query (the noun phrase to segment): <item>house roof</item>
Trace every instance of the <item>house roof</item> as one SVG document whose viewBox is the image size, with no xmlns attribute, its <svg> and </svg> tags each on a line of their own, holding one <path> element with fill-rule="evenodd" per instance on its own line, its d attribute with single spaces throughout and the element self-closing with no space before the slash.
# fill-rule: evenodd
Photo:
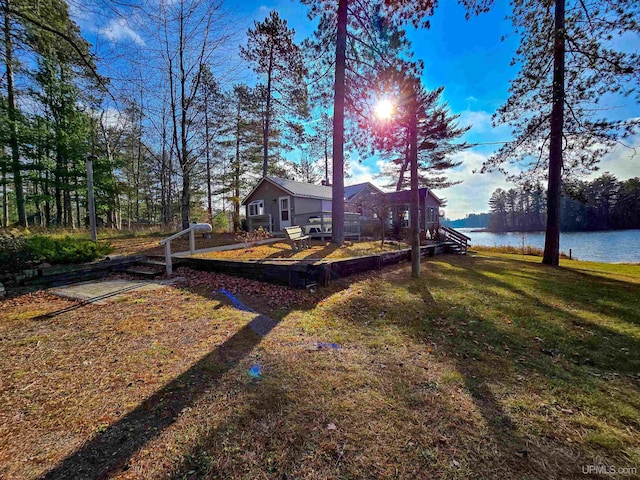
<svg viewBox="0 0 640 480">
<path fill-rule="evenodd" d="M 267 179 L 275 183 L 285 190 L 293 196 L 331 200 L 332 196 L 332 188 L 328 186 L 312 184 L 274 177 L 267 177 Z"/>
<path fill-rule="evenodd" d="M 411 190 L 404 190 L 402 191 L 389 192 L 385 194 L 391 202 L 398 203 L 410 203 Z M 424 200 L 428 194 L 429 195 L 432 196 L 442 207 L 445 202 L 434 194 L 428 187 L 424 187 L 418 189 L 420 200 Z"/>
<path fill-rule="evenodd" d="M 242 202 L 242 205 L 246 205 L 247 201 L 265 180 L 275 185 L 292 196 L 328 200 L 332 200 L 332 187 L 328 186 L 312 184 L 274 177 L 267 176 L 262 178 Z M 377 187 L 369 182 L 363 183 L 345 187 L 345 200 L 349 201 L 354 198 L 369 185 L 379 192 L 390 196 L 393 202 L 410 202 L 410 190 L 385 193 Z M 444 204 L 444 201 L 436 196 L 429 188 L 419 188 L 420 198 L 424 199 L 426 195 L 430 195 L 437 200 L 440 205 Z"/>
<path fill-rule="evenodd" d="M 344 192 L 345 201 L 350 201 L 358 195 L 362 191 L 368 186 L 372 187 L 374 189 L 380 193 L 385 193 L 370 182 L 365 182 L 363 183 L 357 184 L 345 187 Z"/>
<path fill-rule="evenodd" d="M 245 205 L 249 199 L 262 183 L 266 181 L 273 184 L 290 195 L 296 197 L 312 198 L 326 200 L 331 200 L 332 196 L 332 189 L 330 186 L 318 185 L 274 177 L 267 176 L 262 178 L 245 198 L 242 202 L 242 205 Z"/>
</svg>

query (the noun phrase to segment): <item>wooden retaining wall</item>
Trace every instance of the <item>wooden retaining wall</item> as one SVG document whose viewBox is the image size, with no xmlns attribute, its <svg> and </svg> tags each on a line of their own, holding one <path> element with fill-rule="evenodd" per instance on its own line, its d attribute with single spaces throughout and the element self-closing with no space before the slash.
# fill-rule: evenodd
<svg viewBox="0 0 640 480">
<path fill-rule="evenodd" d="M 196 270 L 217 272 L 303 289 L 314 285 L 327 286 L 334 280 L 370 270 L 379 270 L 389 265 L 411 260 L 411 249 L 404 249 L 381 254 L 344 259 L 313 261 L 278 261 L 274 260 L 254 261 L 238 261 L 187 257 L 182 259 L 182 265 Z M 443 244 L 421 246 L 421 256 L 433 256 L 447 251 L 447 246 Z"/>
<path fill-rule="evenodd" d="M 132 256 L 121 256 L 107 257 L 106 260 L 95 262 L 76 265 L 70 265 L 56 266 L 44 269 L 31 269 L 18 274 L 13 275 L 9 280 L 5 280 L 8 289 L 23 287 L 44 288 L 63 285 L 105 277 L 110 273 L 116 271 L 122 271 L 133 265 L 137 262 L 147 257 L 144 255 L 134 255 Z"/>
</svg>

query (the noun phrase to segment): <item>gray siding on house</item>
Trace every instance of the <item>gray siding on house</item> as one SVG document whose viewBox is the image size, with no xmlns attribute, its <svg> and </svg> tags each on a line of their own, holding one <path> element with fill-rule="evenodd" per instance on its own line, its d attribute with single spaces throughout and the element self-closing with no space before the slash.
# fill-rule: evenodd
<svg viewBox="0 0 640 480">
<path fill-rule="evenodd" d="M 266 181 L 261 183 L 257 189 L 245 200 L 245 211 L 248 222 L 249 222 L 249 204 L 254 201 L 260 200 L 264 200 L 264 215 L 271 215 L 273 231 L 280 231 L 278 204 L 278 198 L 284 196 L 288 196 L 289 194 L 272 183 Z"/>
<path fill-rule="evenodd" d="M 250 196 L 245 199 L 245 213 L 249 222 L 249 203 L 259 200 L 264 200 L 264 215 L 271 215 L 272 221 L 272 227 L 274 232 L 283 231 L 280 222 L 280 215 L 278 199 L 285 196 L 290 198 L 290 210 L 291 225 L 304 225 L 308 223 L 309 216 L 316 215 L 322 211 L 323 203 L 326 202 L 330 208 L 331 202 L 325 200 L 291 196 L 288 192 L 268 181 L 263 181 Z"/>
<path fill-rule="evenodd" d="M 296 197 L 295 200 L 296 203 L 293 214 L 293 224 L 303 227 L 310 223 L 309 218 L 312 217 L 319 216 L 322 211 L 327 212 L 330 217 L 331 206 L 331 202 L 325 200 L 300 197 Z M 329 205 L 328 209 L 322 210 L 325 203 Z"/>
<path fill-rule="evenodd" d="M 427 229 L 434 224 L 439 225 L 440 221 L 439 210 L 441 205 L 432 195 L 428 194 L 425 198 L 424 212 L 423 213 L 424 221 L 423 228 Z"/>
<path fill-rule="evenodd" d="M 294 213 L 297 215 L 301 214 L 314 213 L 322 212 L 323 202 L 321 199 L 317 199 L 300 197 L 295 197 L 295 204 Z"/>
</svg>

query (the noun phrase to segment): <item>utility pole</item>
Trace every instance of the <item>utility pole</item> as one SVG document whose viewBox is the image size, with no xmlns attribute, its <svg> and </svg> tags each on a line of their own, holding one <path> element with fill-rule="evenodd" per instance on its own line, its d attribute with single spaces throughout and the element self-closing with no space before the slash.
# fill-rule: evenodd
<svg viewBox="0 0 640 480">
<path fill-rule="evenodd" d="M 95 203 L 94 193 L 93 172 L 93 161 L 98 158 L 94 155 L 88 155 L 86 163 L 87 165 L 87 176 L 88 198 L 88 208 L 90 225 L 91 237 L 92 241 L 96 242 L 97 240 L 96 222 Z"/>
</svg>

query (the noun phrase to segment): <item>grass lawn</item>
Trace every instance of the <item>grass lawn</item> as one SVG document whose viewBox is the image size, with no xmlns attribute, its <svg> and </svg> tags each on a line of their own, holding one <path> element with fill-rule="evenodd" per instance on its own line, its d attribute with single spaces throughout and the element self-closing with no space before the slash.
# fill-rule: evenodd
<svg viewBox="0 0 640 480">
<path fill-rule="evenodd" d="M 310 241 L 310 247 L 301 251 L 294 251 L 289 243 L 284 241 L 251 247 L 231 250 L 212 252 L 196 255 L 201 258 L 244 260 L 267 259 L 292 259 L 296 260 L 313 259 L 340 259 L 381 253 L 399 250 L 411 246 L 403 242 L 386 243 L 382 247 L 379 241 L 370 241 L 346 242 L 341 248 L 332 243 L 323 241 Z"/>
<path fill-rule="evenodd" d="M 50 471 L 48 478 L 128 478 L 313 479 L 466 478 L 522 479 L 589 478 L 581 470 L 600 461 L 612 468 L 640 468 L 640 267 L 566 261 L 560 269 L 541 266 L 535 258 L 482 252 L 474 256 L 437 256 L 423 261 L 423 277 L 411 280 L 409 264 L 348 279 L 314 293 L 200 272 L 191 272 L 186 283 L 157 292 L 133 294 L 108 306 L 87 305 L 65 311 L 76 304 L 40 292 L 2 302 L 0 319 L 0 478 L 36 478 Z M 224 287 L 256 310 L 280 322 L 262 338 L 247 326 L 257 314 L 233 309 L 226 298 L 213 292 Z M 623 470 L 619 478 L 636 478 Z"/>
</svg>

